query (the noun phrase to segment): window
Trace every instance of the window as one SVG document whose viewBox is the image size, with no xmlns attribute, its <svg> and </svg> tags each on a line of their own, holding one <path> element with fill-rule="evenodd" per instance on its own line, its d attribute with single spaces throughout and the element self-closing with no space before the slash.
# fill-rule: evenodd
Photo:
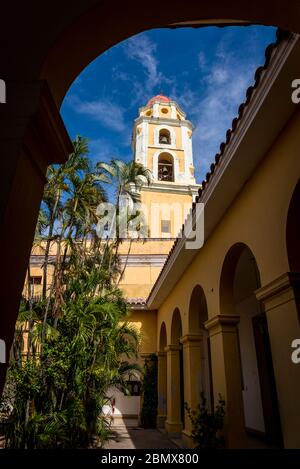
<svg viewBox="0 0 300 469">
<path fill-rule="evenodd" d="M 170 233 L 171 229 L 171 225 L 170 220 L 161 220 L 161 232 L 164 233 Z"/>
<path fill-rule="evenodd" d="M 169 110 L 166 108 L 162 108 L 161 111 L 163 114 L 168 114 Z"/>
<path fill-rule="evenodd" d="M 41 285 L 42 281 L 42 276 L 30 276 L 30 284 L 33 285 Z"/>
<path fill-rule="evenodd" d="M 162 144 L 171 144 L 171 140 L 170 133 L 167 129 L 161 129 L 159 133 L 159 143 Z"/>
<path fill-rule="evenodd" d="M 130 396 L 140 396 L 141 392 L 141 385 L 140 381 L 129 381 L 125 384 L 127 384 L 127 387 L 130 393 Z"/>
<path fill-rule="evenodd" d="M 173 166 L 173 160 L 172 156 L 166 153 L 164 153 L 159 156 L 158 163 L 158 180 L 161 181 L 174 181 Z"/>
</svg>

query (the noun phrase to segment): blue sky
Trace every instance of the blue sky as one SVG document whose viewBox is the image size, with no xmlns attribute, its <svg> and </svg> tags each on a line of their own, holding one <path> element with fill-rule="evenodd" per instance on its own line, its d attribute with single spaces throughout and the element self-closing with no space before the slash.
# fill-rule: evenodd
<svg viewBox="0 0 300 469">
<path fill-rule="evenodd" d="M 161 92 L 177 101 L 194 125 L 193 148 L 197 182 L 201 182 L 222 142 L 240 104 L 244 100 L 247 87 L 253 82 L 255 69 L 264 62 L 264 52 L 267 45 L 275 40 L 275 28 L 258 26 L 221 28 L 211 27 L 195 29 L 183 28 L 174 30 L 164 29 L 148 31 L 133 37 L 112 48 L 92 62 L 78 77 L 72 85 L 63 103 L 62 114 L 68 130 L 72 139 L 78 134 L 90 138 L 90 156 L 93 161 L 107 161 L 114 157 L 126 160 L 132 158 L 131 141 L 133 122 L 137 116 L 138 108 L 144 105 L 153 96 Z"/>
</svg>

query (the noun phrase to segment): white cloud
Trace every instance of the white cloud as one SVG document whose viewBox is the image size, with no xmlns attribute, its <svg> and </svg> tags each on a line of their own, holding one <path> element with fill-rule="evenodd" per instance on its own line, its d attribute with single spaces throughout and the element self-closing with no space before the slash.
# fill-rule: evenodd
<svg viewBox="0 0 300 469">
<path fill-rule="evenodd" d="M 220 143 L 225 140 L 226 130 L 231 127 L 232 120 L 237 114 L 239 105 L 245 100 L 245 94 L 248 87 L 253 81 L 253 75 L 256 68 L 259 64 L 255 62 L 255 57 L 250 61 L 246 53 L 243 59 L 242 57 L 233 55 L 230 49 L 230 43 L 223 41 L 217 47 L 215 56 L 216 60 L 214 64 L 209 69 L 201 82 L 203 95 L 194 101 L 193 116 L 197 116 L 194 120 L 195 129 L 193 137 L 194 163 L 196 167 L 197 176 L 202 180 L 209 169 L 210 164 L 214 161 L 214 156 L 219 150 Z"/>
<path fill-rule="evenodd" d="M 121 132 L 126 131 L 126 126 L 124 116 L 124 109 L 120 106 L 108 100 L 102 99 L 104 100 L 86 101 L 81 100 L 78 96 L 73 94 L 74 95 L 69 95 L 66 99 L 68 104 L 78 113 L 89 117 L 94 120 L 98 121 L 100 123 L 104 126 L 114 131 Z"/>
<path fill-rule="evenodd" d="M 183 89 L 179 93 L 178 89 L 178 85 L 176 82 L 171 89 L 170 95 L 172 98 L 174 100 L 179 104 L 183 111 L 190 115 L 193 115 L 194 111 L 198 111 L 198 110 L 195 106 L 198 100 L 197 97 L 197 93 L 187 86 L 187 84 L 184 84 Z"/>
<path fill-rule="evenodd" d="M 203 51 L 200 51 L 198 55 L 198 61 L 200 68 L 201 69 L 205 68 L 207 64 L 207 62 L 205 54 Z"/>
<path fill-rule="evenodd" d="M 137 62 L 142 66 L 146 75 L 146 78 L 144 83 L 134 81 L 132 84 L 134 98 L 132 104 L 143 103 L 149 99 L 153 94 L 154 92 L 158 92 L 158 87 L 164 84 L 171 85 L 173 80 L 164 75 L 159 69 L 159 62 L 156 57 L 157 45 L 144 34 L 142 34 L 131 38 L 124 43 L 123 47 L 128 58 Z"/>
<path fill-rule="evenodd" d="M 158 62 L 155 56 L 156 49 L 157 47 L 155 43 L 151 41 L 147 36 L 143 35 L 144 36 L 139 35 L 134 37 L 130 39 L 124 44 L 124 48 L 126 53 L 129 58 L 137 61 L 144 67 L 147 74 L 146 86 L 148 90 L 152 90 L 155 86 L 161 82 L 162 78 L 162 73 L 158 71 Z"/>
</svg>

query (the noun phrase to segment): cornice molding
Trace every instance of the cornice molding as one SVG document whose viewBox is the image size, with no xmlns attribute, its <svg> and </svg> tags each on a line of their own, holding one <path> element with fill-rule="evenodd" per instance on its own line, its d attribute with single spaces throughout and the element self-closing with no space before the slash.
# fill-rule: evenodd
<svg viewBox="0 0 300 469">
<path fill-rule="evenodd" d="M 298 301 L 300 298 L 300 273 L 287 272 L 272 281 L 268 284 L 256 290 L 255 293 L 257 300 L 265 305 L 265 310 L 272 309 L 281 304 L 283 304 L 294 299 Z"/>
<path fill-rule="evenodd" d="M 167 353 L 176 353 L 180 351 L 181 349 L 181 345 L 177 344 L 169 344 L 171 345 L 167 345 L 164 350 Z"/>
<path fill-rule="evenodd" d="M 136 255 L 138 254 L 134 254 L 127 256 L 126 254 L 124 254 L 119 255 L 121 263 L 122 264 L 124 265 L 127 259 L 127 266 L 133 266 L 138 267 L 147 266 L 151 265 L 152 266 L 162 267 L 164 264 L 167 257 L 167 254 L 149 254 L 151 255 L 144 254 Z"/>
<path fill-rule="evenodd" d="M 198 192 L 198 190 L 201 186 L 198 184 L 183 184 L 164 182 L 153 182 L 150 186 L 146 186 L 146 185 L 141 188 L 141 191 L 156 192 L 164 192 L 182 194 L 194 194 Z"/>
<path fill-rule="evenodd" d="M 204 323 L 204 327 L 209 331 L 210 338 L 211 337 L 217 334 L 224 333 L 237 333 L 237 325 L 240 321 L 240 317 L 236 315 L 217 315 L 209 319 Z"/>
<path fill-rule="evenodd" d="M 202 334 L 186 334 L 180 338 L 180 343 L 184 345 L 192 344 L 193 343 L 200 344 L 200 343 L 203 339 L 203 338 Z"/>
</svg>

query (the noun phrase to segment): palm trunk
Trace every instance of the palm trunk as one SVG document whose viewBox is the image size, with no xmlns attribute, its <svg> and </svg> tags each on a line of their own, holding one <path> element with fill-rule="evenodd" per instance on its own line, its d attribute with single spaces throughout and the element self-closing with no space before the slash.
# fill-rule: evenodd
<svg viewBox="0 0 300 469">
<path fill-rule="evenodd" d="M 27 279 L 28 293 L 29 309 L 28 328 L 27 352 L 27 360 L 28 360 L 30 356 L 31 342 L 31 334 L 33 325 L 32 316 L 32 310 L 33 310 L 32 306 L 33 299 L 32 290 L 30 282 L 31 275 L 30 268 L 30 263 L 29 261 L 27 272 Z"/>
<path fill-rule="evenodd" d="M 62 191 L 58 190 L 53 208 L 50 221 L 48 237 L 47 239 L 44 259 L 43 274 L 43 285 L 42 296 L 44 300 L 46 299 L 47 291 L 47 277 L 48 267 L 50 248 L 53 235 L 54 227 L 56 216 L 57 209 L 60 198 L 60 194 L 61 192 Z"/>
<path fill-rule="evenodd" d="M 43 357 L 43 348 L 45 340 L 45 335 L 48 316 L 50 304 L 52 297 L 53 293 L 55 290 L 55 280 L 57 273 L 58 269 L 60 268 L 60 264 L 61 246 L 63 232 L 63 228 L 57 243 L 56 257 L 53 275 L 52 283 L 45 309 L 43 320 L 43 323 L 41 337 L 41 357 Z"/>
<path fill-rule="evenodd" d="M 130 240 L 129 247 L 126 258 L 124 266 L 120 276 L 117 283 L 117 286 L 119 286 L 119 284 L 123 277 L 126 269 L 130 253 L 132 245 L 133 239 L 131 236 Z"/>
</svg>

